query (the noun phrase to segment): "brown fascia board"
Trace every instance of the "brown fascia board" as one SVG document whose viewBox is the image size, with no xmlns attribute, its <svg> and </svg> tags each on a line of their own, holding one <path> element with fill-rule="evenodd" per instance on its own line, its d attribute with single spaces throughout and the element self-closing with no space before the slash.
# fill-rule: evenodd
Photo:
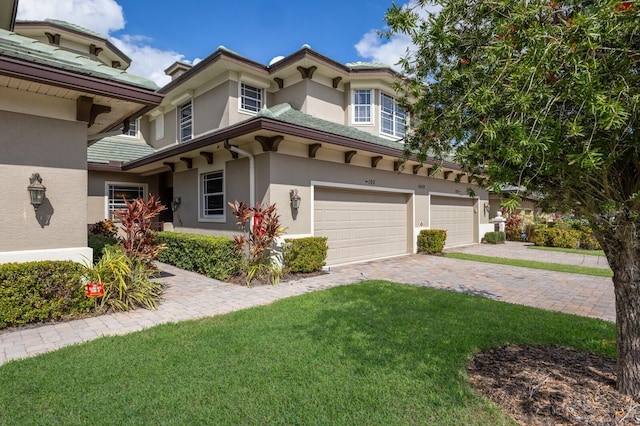
<svg viewBox="0 0 640 426">
<path fill-rule="evenodd" d="M 403 154 L 403 150 L 379 145 L 343 136 L 303 127 L 265 117 L 256 117 L 256 118 L 202 137 L 150 155 L 141 159 L 124 164 L 122 168 L 125 171 L 129 170 L 171 157 L 206 147 L 213 144 L 223 142 L 227 139 L 239 137 L 253 132 L 265 130 L 341 146 L 352 149 L 366 151 L 400 158 Z M 444 167 L 460 170 L 460 166 L 449 162 L 443 162 Z M 435 165 L 436 161 L 430 159 L 425 163 Z"/>
<path fill-rule="evenodd" d="M 87 75 L 72 72 L 7 56 L 0 55 L 0 74 L 16 78 L 94 94 L 142 104 L 155 106 L 159 105 L 164 96 L 152 90 Z"/>
<path fill-rule="evenodd" d="M 159 93 L 165 94 L 205 69 L 211 64 L 224 58 L 229 59 L 238 63 L 241 65 L 245 65 L 254 68 L 267 74 L 267 69 L 264 65 L 241 56 L 222 48 L 218 48 L 218 49 L 178 77 L 158 90 Z"/>
<path fill-rule="evenodd" d="M 350 69 L 344 65 L 307 47 L 303 47 L 303 48 L 280 60 L 268 67 L 270 74 L 276 73 L 280 70 L 292 65 L 292 64 L 308 57 L 323 63 L 328 66 L 335 69 L 340 72 L 349 73 Z"/>
<path fill-rule="evenodd" d="M 73 34 L 84 38 L 88 38 L 96 41 L 100 43 L 104 43 L 107 48 L 113 52 L 129 65 L 131 64 L 131 59 L 107 39 L 100 37 L 64 26 L 62 26 L 54 22 L 48 21 L 21 21 L 15 22 L 18 27 L 22 26 L 39 27 L 49 27 L 57 29 L 57 30 Z"/>
</svg>

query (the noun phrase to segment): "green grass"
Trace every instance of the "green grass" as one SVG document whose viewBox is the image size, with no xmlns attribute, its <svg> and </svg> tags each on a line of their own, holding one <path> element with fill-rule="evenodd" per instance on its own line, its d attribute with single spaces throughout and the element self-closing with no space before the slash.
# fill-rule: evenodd
<svg viewBox="0 0 640 426">
<path fill-rule="evenodd" d="M 201 320 L 163 325 L 123 336 L 108 337 L 0 366 L 0 425 L 203 425 L 323 424 L 334 425 L 404 425 L 409 424 L 486 425 L 515 424 L 488 400 L 477 395 L 467 381 L 466 365 L 477 351 L 509 343 L 562 345 L 611 356 L 615 356 L 615 328 L 614 323 L 498 302 L 482 297 L 379 281 L 370 281 L 286 299 L 268 305 Z"/>
<path fill-rule="evenodd" d="M 585 267 L 583 266 L 543 262 L 521 259 L 503 258 L 455 252 L 449 252 L 443 256 L 450 258 L 472 261 L 530 268 L 543 270 L 587 275 L 603 277 L 613 277 L 613 272 L 608 268 Z"/>
<path fill-rule="evenodd" d="M 555 247 L 535 246 L 529 246 L 526 248 L 531 249 L 551 251 L 571 253 L 576 254 L 596 256 L 605 256 L 604 251 L 602 250 L 592 250 L 576 249 Z"/>
</svg>

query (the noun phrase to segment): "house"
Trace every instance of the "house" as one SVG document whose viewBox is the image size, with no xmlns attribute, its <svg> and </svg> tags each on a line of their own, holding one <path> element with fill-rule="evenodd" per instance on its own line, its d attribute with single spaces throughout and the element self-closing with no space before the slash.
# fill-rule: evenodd
<svg viewBox="0 0 640 426">
<path fill-rule="evenodd" d="M 162 219 L 168 228 L 182 232 L 231 236 L 239 231 L 227 203 L 235 200 L 276 204 L 288 237 L 328 236 L 329 253 L 327 263 L 331 265 L 414 253 L 418 231 L 425 228 L 447 229 L 447 246 L 478 243 L 486 231 L 492 229 L 486 209 L 489 194 L 453 163 L 400 161 L 409 116 L 397 103 L 392 85 L 400 76 L 387 65 L 364 63 L 341 64 L 305 46 L 294 53 L 264 66 L 222 46 L 196 65 L 176 62 L 165 71 L 173 80 L 158 91 L 164 96 L 162 103 L 139 119 L 136 134 L 102 139 L 89 148 L 89 223 L 110 217 L 122 194 L 133 197 L 151 192 L 173 207 Z"/>
<path fill-rule="evenodd" d="M 77 246 L 86 235 L 86 225 L 111 217 L 124 201 L 151 194 L 159 195 L 164 204 L 173 206 L 160 217 L 165 228 L 183 232 L 231 236 L 239 231 L 227 203 L 235 200 L 276 204 L 288 237 L 327 236 L 329 245 L 328 264 L 332 265 L 414 253 L 418 232 L 422 229 L 447 229 L 447 247 L 479 242 L 484 232 L 492 229 L 486 209 L 489 194 L 453 163 L 402 161 L 404 137 L 411 117 L 398 104 L 392 84 L 402 77 L 385 64 L 359 63 L 341 64 L 306 46 L 265 66 L 221 46 L 195 66 L 177 61 L 164 71 L 173 79 L 147 99 L 119 99 L 131 107 L 120 114 L 98 114 L 101 125 L 91 124 L 82 141 L 89 146 L 83 159 L 76 159 L 75 167 L 89 178 L 73 190 L 81 207 L 75 214 L 74 228 L 68 231 Z M 75 34 L 74 49 L 88 51 L 91 60 L 111 63 L 111 73 L 101 78 L 131 85 L 148 95 L 149 86 L 140 87 L 140 81 L 124 72 L 129 60 L 100 36 L 58 21 L 18 23 L 16 32 L 27 35 L 49 49 Z M 58 154 L 76 151 L 51 145 L 47 158 L 67 157 Z M 109 97 L 95 101 L 116 110 Z M 41 172 L 49 184 L 49 173 Z"/>
<path fill-rule="evenodd" d="M 103 37 L 64 23 L 52 21 L 44 24 L 24 22 L 14 26 L 17 1 L 0 0 L 0 120 L 0 205 L 0 263 L 33 260 L 74 260 L 80 262 L 91 258 L 91 249 L 87 247 L 87 143 L 125 125 L 158 105 L 162 99 L 154 82 L 125 73 L 129 60 Z M 36 194 L 44 192 L 44 198 L 31 200 L 30 189 Z"/>
</svg>

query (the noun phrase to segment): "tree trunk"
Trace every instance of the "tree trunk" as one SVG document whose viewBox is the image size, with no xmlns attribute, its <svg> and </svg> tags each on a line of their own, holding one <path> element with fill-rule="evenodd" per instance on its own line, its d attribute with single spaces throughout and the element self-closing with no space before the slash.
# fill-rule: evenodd
<svg viewBox="0 0 640 426">
<path fill-rule="evenodd" d="M 617 390 L 625 394 L 631 395 L 636 401 L 640 401 L 640 238 L 640 224 L 636 218 L 625 215 L 624 219 L 620 217 L 616 218 L 616 226 L 611 226 L 605 236 L 600 234 L 598 239 L 605 252 L 614 275 L 613 280 L 615 297 L 617 342 Z"/>
</svg>

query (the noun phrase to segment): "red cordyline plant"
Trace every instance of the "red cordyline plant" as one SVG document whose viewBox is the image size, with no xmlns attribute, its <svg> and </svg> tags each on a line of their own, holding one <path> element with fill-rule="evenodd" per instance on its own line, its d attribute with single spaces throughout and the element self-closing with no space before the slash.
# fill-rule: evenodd
<svg viewBox="0 0 640 426">
<path fill-rule="evenodd" d="M 150 194 L 147 201 L 141 198 L 136 199 L 130 202 L 125 199 L 125 208 L 120 210 L 114 211 L 114 215 L 120 222 L 124 230 L 124 235 L 122 238 L 122 244 L 128 256 L 135 256 L 142 260 L 144 264 L 151 266 L 153 261 L 157 258 L 158 254 L 164 247 L 157 243 L 156 234 L 152 229 L 153 219 L 162 211 L 166 210 L 165 206 L 161 204 L 158 198 Z"/>
<path fill-rule="evenodd" d="M 281 275 L 280 265 L 271 258 L 276 238 L 284 233 L 280 223 L 280 217 L 276 211 L 276 204 L 264 205 L 258 202 L 252 207 L 245 203 L 237 200 L 229 204 L 243 234 L 234 236 L 235 247 L 244 255 L 247 262 L 247 286 L 256 275 L 269 274 L 272 284 L 277 284 Z"/>
</svg>

